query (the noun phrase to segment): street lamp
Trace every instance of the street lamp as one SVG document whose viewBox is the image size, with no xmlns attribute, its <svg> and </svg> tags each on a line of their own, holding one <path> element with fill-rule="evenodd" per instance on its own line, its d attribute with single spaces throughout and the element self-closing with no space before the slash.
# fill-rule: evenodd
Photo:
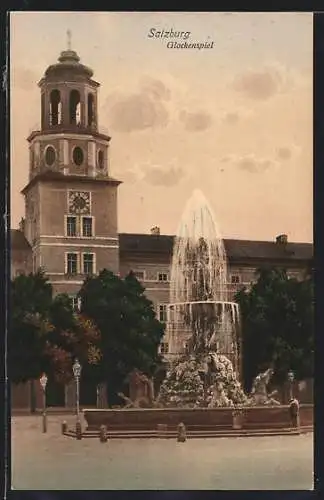
<svg viewBox="0 0 324 500">
<path fill-rule="evenodd" d="M 73 373 L 75 378 L 76 384 L 76 409 L 77 417 L 77 421 L 78 423 L 80 419 L 79 416 L 80 411 L 79 404 L 80 397 L 79 394 L 79 389 L 81 372 L 82 368 L 77 358 L 76 358 L 72 368 L 73 368 Z"/>
<path fill-rule="evenodd" d="M 293 384 L 295 377 L 294 372 L 291 370 L 290 370 L 287 375 L 288 380 L 289 384 L 289 399 L 290 401 L 293 400 Z"/>
<path fill-rule="evenodd" d="M 47 431 L 47 423 L 46 404 L 46 387 L 48 379 L 45 373 L 44 372 L 40 378 L 40 383 L 42 388 L 43 394 L 43 413 L 42 415 L 43 433 L 46 433 Z"/>
</svg>

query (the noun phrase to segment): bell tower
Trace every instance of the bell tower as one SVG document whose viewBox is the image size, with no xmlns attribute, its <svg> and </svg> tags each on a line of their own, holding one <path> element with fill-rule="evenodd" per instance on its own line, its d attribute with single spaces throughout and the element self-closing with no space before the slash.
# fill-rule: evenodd
<svg viewBox="0 0 324 500">
<path fill-rule="evenodd" d="M 100 84 L 93 79 L 93 70 L 81 63 L 79 55 L 71 48 L 71 33 L 67 31 L 67 50 L 62 51 L 56 63 L 49 66 L 38 84 L 41 96 L 40 108 L 41 120 L 40 130 L 33 131 L 28 138 L 30 155 L 29 168 L 29 182 L 22 192 L 25 197 L 25 234 L 33 249 L 33 269 L 43 268 L 52 283 L 55 292 L 74 294 L 78 291 L 86 275 L 95 274 L 103 268 L 107 268 L 117 273 L 119 269 L 119 259 L 117 217 L 117 189 L 120 182 L 110 176 L 109 159 L 110 136 L 100 133 L 98 123 L 98 92 Z"/>
</svg>

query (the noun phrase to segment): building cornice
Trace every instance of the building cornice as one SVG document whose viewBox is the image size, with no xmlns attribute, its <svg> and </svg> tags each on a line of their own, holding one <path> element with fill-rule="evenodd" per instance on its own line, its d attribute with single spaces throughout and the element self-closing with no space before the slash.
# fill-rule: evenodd
<svg viewBox="0 0 324 500">
<path fill-rule="evenodd" d="M 30 180 L 28 184 L 25 186 L 21 192 L 22 194 L 26 194 L 27 191 L 36 184 L 42 182 L 44 183 L 49 182 L 56 182 L 68 184 L 73 184 L 76 182 L 86 183 L 90 183 L 94 185 L 102 185 L 104 184 L 117 187 L 123 182 L 110 177 L 94 177 L 78 175 L 72 175 L 70 174 L 66 175 L 59 172 L 48 171 L 38 174 Z"/>
<path fill-rule="evenodd" d="M 41 139 L 44 138 L 48 140 L 55 139 L 76 139 L 82 137 L 82 139 L 93 140 L 100 140 L 109 143 L 111 139 L 111 137 L 105 134 L 99 132 L 89 127 L 79 127 L 77 126 L 73 128 L 66 127 L 64 128 L 60 125 L 55 128 L 53 127 L 49 129 L 32 131 L 28 137 L 27 136 L 27 141 L 30 142 L 37 138 Z"/>
</svg>

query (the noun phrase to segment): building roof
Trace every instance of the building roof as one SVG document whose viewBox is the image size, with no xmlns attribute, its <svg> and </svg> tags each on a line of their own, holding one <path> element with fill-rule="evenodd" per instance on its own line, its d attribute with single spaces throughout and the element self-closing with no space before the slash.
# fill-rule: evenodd
<svg viewBox="0 0 324 500">
<path fill-rule="evenodd" d="M 226 252 L 228 259 L 233 261 L 256 260 L 273 261 L 277 260 L 282 261 L 286 260 L 293 261 L 311 261 L 313 257 L 313 245 L 310 243 L 297 243 L 293 242 L 285 244 L 268 241 L 240 240 L 235 239 L 225 239 L 224 242 Z M 171 256 L 173 247 L 174 236 L 167 235 L 134 234 L 126 233 L 120 233 L 119 238 L 120 253 L 126 254 L 147 254 Z M 11 238 L 11 250 L 30 250 L 31 248 L 27 240 L 21 231 L 16 229 L 12 229 L 10 234 Z"/>
<path fill-rule="evenodd" d="M 278 260 L 311 261 L 313 257 L 313 245 L 310 243 L 299 243 L 291 242 L 286 244 L 268 241 L 241 240 L 235 239 L 225 239 L 224 242 L 226 253 L 229 260 L 244 260 L 248 259 L 257 260 Z M 127 253 L 172 254 L 174 236 L 166 235 L 136 234 L 122 233 L 119 236 L 120 253 Z"/>
<path fill-rule="evenodd" d="M 11 229 L 10 233 L 11 249 L 12 250 L 23 250 L 30 251 L 31 247 L 29 243 L 24 235 L 20 230 L 16 229 Z"/>
</svg>

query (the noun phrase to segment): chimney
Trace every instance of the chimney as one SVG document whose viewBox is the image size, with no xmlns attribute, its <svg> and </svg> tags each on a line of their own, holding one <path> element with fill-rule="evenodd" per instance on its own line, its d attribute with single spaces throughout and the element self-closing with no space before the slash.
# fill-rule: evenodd
<svg viewBox="0 0 324 500">
<path fill-rule="evenodd" d="M 277 244 L 286 245 L 288 242 L 288 236 L 285 234 L 281 234 L 276 237 L 276 242 Z"/>
<path fill-rule="evenodd" d="M 152 227 L 150 231 L 151 235 L 160 235 L 160 227 L 156 226 L 155 226 L 153 227 Z"/>
<path fill-rule="evenodd" d="M 22 217 L 19 223 L 19 229 L 24 235 L 25 233 L 25 219 L 26 218 Z"/>
</svg>

